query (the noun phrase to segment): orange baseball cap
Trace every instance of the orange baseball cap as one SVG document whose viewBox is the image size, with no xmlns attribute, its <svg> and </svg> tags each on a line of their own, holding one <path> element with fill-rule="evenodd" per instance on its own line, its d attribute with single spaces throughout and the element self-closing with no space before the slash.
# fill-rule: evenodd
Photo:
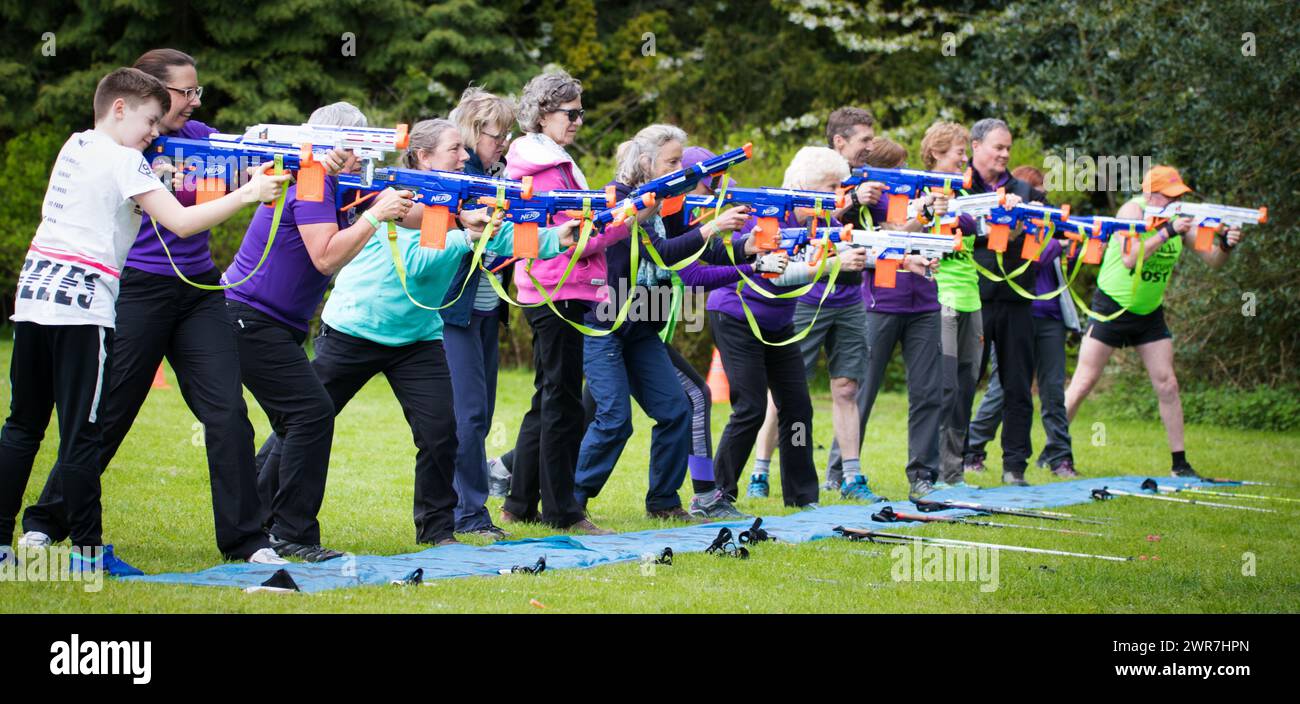
<svg viewBox="0 0 1300 704">
<path fill-rule="evenodd" d="M 1156 192 L 1171 198 L 1179 197 L 1192 191 L 1183 181 L 1178 171 L 1172 167 L 1160 165 L 1154 167 L 1147 172 L 1142 183 L 1142 190 L 1145 195 Z"/>
</svg>

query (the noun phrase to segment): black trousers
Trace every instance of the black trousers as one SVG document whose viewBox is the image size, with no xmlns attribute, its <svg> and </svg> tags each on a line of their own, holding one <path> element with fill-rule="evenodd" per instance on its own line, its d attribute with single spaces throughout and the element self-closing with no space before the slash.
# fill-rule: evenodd
<svg viewBox="0 0 1300 704">
<path fill-rule="evenodd" d="M 419 342 L 401 346 L 387 346 L 346 334 L 322 324 L 321 334 L 315 339 L 316 356 L 310 364 L 329 397 L 336 416 L 367 382 L 380 373 L 385 375 L 410 427 L 417 450 L 413 509 L 417 543 L 434 543 L 453 536 L 454 512 L 458 499 L 453 484 L 458 443 L 451 381 L 442 341 Z M 277 493 L 282 461 L 282 442 L 279 434 L 271 434 L 258 453 L 259 477 L 268 497 Z"/>
<path fill-rule="evenodd" d="M 541 502 L 540 521 L 563 529 L 584 518 L 584 513 L 574 494 L 574 479 L 578 453 L 585 429 L 582 395 L 583 363 L 583 335 L 546 307 L 524 308 L 524 314 L 533 332 L 534 393 L 531 406 L 522 421 L 513 453 L 511 487 L 502 509 L 527 521 L 539 518 L 537 504 Z M 556 302 L 556 307 L 568 320 L 579 322 L 589 308 L 584 301 L 565 300 Z"/>
<path fill-rule="evenodd" d="M 224 557 L 243 560 L 269 544 L 261 526 L 262 509 L 256 489 L 256 472 L 253 460 L 254 431 L 249 421 L 240 383 L 239 357 L 225 309 L 225 296 L 219 291 L 202 291 L 176 278 L 127 268 L 124 272 L 116 308 L 116 326 L 111 352 L 111 386 L 101 412 L 102 444 L 98 459 L 105 472 L 129 431 L 149 393 L 154 374 L 165 355 L 173 368 L 183 400 L 203 425 L 217 546 Z M 45 532 L 56 542 L 68 537 L 68 526 L 64 519 L 63 496 L 56 483 L 48 480 L 40 497 L 23 515 L 24 530 Z M 197 283 L 212 284 L 220 279 L 216 270 L 194 278 Z"/>
<path fill-rule="evenodd" d="M 99 413 L 109 382 L 108 352 L 114 331 L 95 325 L 43 325 L 30 322 L 16 322 L 10 374 L 11 388 L 11 411 L 0 433 L 0 544 L 11 544 L 18 512 L 34 462 L 54 409 L 58 410 L 59 446 L 57 461 L 48 479 L 63 496 L 61 521 L 69 527 L 73 546 L 99 546 L 102 542 L 99 448 L 103 423 Z"/>
<path fill-rule="evenodd" d="M 754 337 L 747 324 L 724 313 L 709 311 L 711 334 L 719 351 L 730 386 L 732 413 L 719 441 L 714 457 L 714 474 L 717 485 L 733 502 L 738 496 L 738 481 L 753 449 L 766 412 L 767 393 L 770 388 L 778 413 L 778 427 L 783 502 L 789 506 L 803 506 L 818 501 L 818 479 L 813 465 L 812 426 L 813 413 L 801 351 L 797 345 L 769 346 Z M 793 324 L 780 331 L 762 331 L 768 340 L 783 340 L 793 335 Z"/>
<path fill-rule="evenodd" d="M 1025 472 L 1032 450 L 1030 435 L 1033 419 L 1032 381 L 1035 373 L 1035 325 L 1033 320 L 1031 302 L 1007 302 L 994 300 L 985 302 L 982 310 L 985 340 L 980 369 L 980 378 L 986 376 L 991 350 L 996 350 L 998 362 L 997 372 L 1004 396 L 1002 433 L 1001 437 L 1003 470 L 1019 473 Z"/>
<path fill-rule="evenodd" d="M 323 502 L 334 427 L 334 404 L 318 378 L 302 346 L 306 333 L 287 326 L 242 302 L 227 299 L 226 307 L 237 341 L 243 383 L 254 396 L 268 417 L 273 431 L 281 438 L 281 458 L 276 476 L 268 479 L 259 472 L 258 487 L 264 510 L 269 510 L 269 532 L 280 540 L 311 545 L 320 544 L 320 529 L 317 516 Z"/>
</svg>

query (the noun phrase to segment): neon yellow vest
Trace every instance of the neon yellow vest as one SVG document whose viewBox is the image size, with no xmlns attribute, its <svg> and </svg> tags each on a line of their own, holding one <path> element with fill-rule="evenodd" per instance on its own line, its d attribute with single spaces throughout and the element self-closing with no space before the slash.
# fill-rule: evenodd
<svg viewBox="0 0 1300 704">
<path fill-rule="evenodd" d="M 1135 291 L 1133 287 L 1133 278 L 1137 269 L 1129 269 L 1123 264 L 1123 245 L 1108 246 L 1105 251 L 1098 279 L 1099 288 L 1123 307 L 1137 314 L 1150 314 L 1162 304 L 1166 287 L 1183 249 L 1183 238 L 1177 234 L 1143 261 L 1140 280 Z M 1137 196 L 1130 201 L 1145 209 L 1145 197 Z M 1157 233 L 1152 232 L 1141 236 L 1143 241 Z"/>
</svg>

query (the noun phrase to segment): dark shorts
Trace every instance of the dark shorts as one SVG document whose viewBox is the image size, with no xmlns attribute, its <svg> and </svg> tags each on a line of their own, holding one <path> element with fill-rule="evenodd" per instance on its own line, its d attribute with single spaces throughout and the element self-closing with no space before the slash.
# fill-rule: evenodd
<svg viewBox="0 0 1300 704">
<path fill-rule="evenodd" d="M 1092 319 L 1088 330 L 1087 335 L 1113 348 L 1135 347 L 1157 341 L 1172 338 L 1164 317 L 1163 304 L 1149 314 L 1138 314 L 1128 311 L 1109 321 L 1104 322 Z M 1097 313 L 1108 315 L 1122 308 L 1113 298 L 1098 289 L 1093 297 L 1092 308 Z"/>
</svg>

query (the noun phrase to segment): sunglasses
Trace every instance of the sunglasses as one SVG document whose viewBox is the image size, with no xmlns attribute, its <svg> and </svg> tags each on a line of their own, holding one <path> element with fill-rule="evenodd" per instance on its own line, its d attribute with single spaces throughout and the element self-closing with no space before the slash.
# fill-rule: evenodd
<svg viewBox="0 0 1300 704">
<path fill-rule="evenodd" d="M 187 101 L 192 101 L 195 99 L 201 99 L 204 89 L 202 86 L 182 89 L 170 86 L 166 86 L 167 89 L 177 92 L 184 96 Z"/>
<path fill-rule="evenodd" d="M 576 122 L 585 116 L 585 109 L 559 109 L 551 111 L 553 112 L 565 113 L 571 123 Z"/>
</svg>

